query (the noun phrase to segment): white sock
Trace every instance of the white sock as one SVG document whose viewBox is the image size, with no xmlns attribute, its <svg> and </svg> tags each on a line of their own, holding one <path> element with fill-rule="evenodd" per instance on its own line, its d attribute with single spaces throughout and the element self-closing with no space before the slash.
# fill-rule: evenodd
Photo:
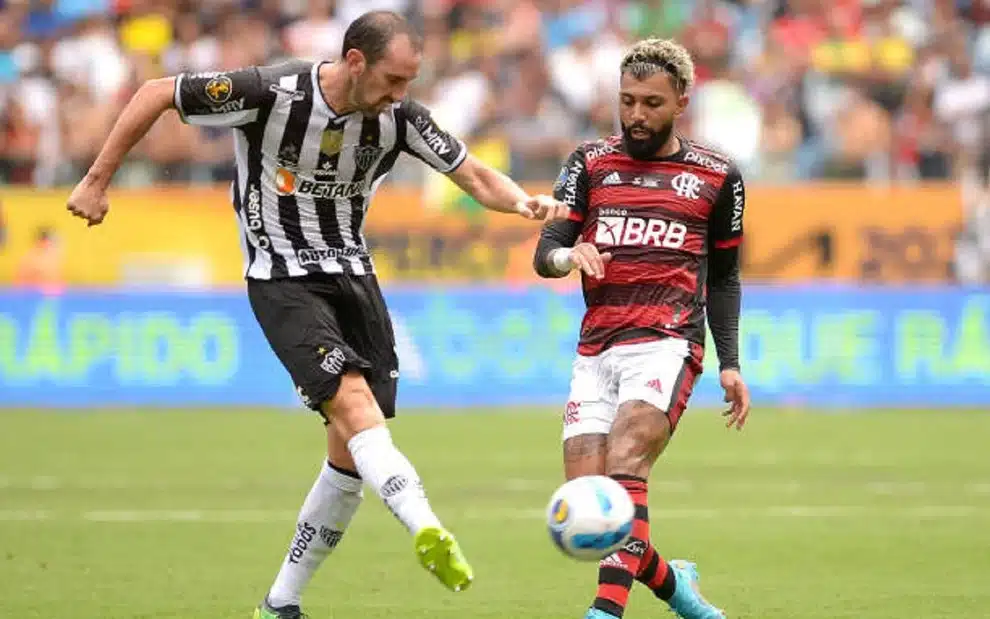
<svg viewBox="0 0 990 619">
<path fill-rule="evenodd" d="M 411 463 L 394 445 L 388 429 L 384 426 L 378 426 L 358 433 L 349 440 L 348 446 L 359 473 L 368 484 L 375 489 L 390 510 L 406 527 L 413 534 L 426 527 L 440 527 L 440 522 L 428 503 L 420 478 Z"/>
<path fill-rule="evenodd" d="M 268 599 L 271 606 L 299 605 L 303 591 L 321 564 L 337 545 L 362 500 L 362 480 L 337 471 L 324 462 L 319 475 L 304 502 L 298 517 L 296 532 L 281 568 L 269 592 Z"/>
</svg>

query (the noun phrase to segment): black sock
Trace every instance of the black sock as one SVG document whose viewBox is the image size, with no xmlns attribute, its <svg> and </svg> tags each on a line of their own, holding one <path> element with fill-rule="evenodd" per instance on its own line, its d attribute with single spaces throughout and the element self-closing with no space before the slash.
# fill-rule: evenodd
<svg viewBox="0 0 990 619">
<path fill-rule="evenodd" d="M 674 570 L 668 568 L 666 575 L 662 582 L 654 591 L 655 595 L 662 600 L 669 601 L 674 594 L 676 587 L 676 578 Z"/>
</svg>

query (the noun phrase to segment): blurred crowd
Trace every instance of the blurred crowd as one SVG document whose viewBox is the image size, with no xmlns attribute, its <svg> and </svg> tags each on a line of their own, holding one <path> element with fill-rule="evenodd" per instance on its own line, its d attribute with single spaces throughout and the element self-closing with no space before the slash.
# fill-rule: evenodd
<svg viewBox="0 0 990 619">
<path fill-rule="evenodd" d="M 733 155 L 752 182 L 782 183 L 821 178 L 883 183 L 984 176 L 988 165 L 988 113 L 990 101 L 990 0 L 201 0 L 0 0 L 0 182 L 51 185 L 71 184 L 84 173 L 129 95 L 146 79 L 187 70 L 214 70 L 274 62 L 283 58 L 332 59 L 338 57 L 346 24 L 367 9 L 384 8 L 407 13 L 425 35 L 424 66 L 412 94 L 432 107 L 440 122 L 470 143 L 475 153 L 523 180 L 553 179 L 561 161 L 579 140 L 614 132 L 619 60 L 630 42 L 648 36 L 674 37 L 689 48 L 697 62 L 697 82 L 684 131 Z M 162 119 L 137 149 L 116 181 L 122 184 L 225 181 L 231 176 L 231 137 L 226 130 L 183 126 L 173 113 Z M 398 180 L 415 180 L 421 172 L 413 165 L 398 169 Z"/>
</svg>

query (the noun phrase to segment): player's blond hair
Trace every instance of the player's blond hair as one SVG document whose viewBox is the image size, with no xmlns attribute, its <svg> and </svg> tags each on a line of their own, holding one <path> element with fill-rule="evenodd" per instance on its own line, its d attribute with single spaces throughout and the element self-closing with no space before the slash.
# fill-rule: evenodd
<svg viewBox="0 0 990 619">
<path fill-rule="evenodd" d="M 660 71 L 666 72 L 672 79 L 676 88 L 680 94 L 685 94 L 691 89 L 695 80 L 695 67 L 689 52 L 681 44 L 669 39 L 650 38 L 637 42 L 625 55 L 620 66 L 620 73 L 628 73 L 641 80 L 647 78 Z"/>
</svg>

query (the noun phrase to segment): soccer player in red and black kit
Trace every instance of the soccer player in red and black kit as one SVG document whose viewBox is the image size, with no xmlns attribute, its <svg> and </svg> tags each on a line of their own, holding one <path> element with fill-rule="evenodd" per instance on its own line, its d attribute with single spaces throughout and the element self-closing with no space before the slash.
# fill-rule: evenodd
<svg viewBox="0 0 990 619">
<path fill-rule="evenodd" d="M 609 474 L 628 490 L 637 508 L 632 534 L 624 548 L 600 562 L 597 595 L 585 619 L 615 619 L 622 616 L 634 581 L 642 582 L 684 619 L 721 619 L 726 615 L 699 595 L 696 565 L 683 560 L 664 561 L 650 543 L 647 502 L 647 479 L 653 465 L 669 441 L 702 368 L 706 312 L 720 363 L 720 382 L 725 391 L 727 426 L 742 429 L 749 412 L 749 392 L 741 377 L 737 353 L 740 292 L 738 248 L 743 235 L 744 185 L 739 170 L 724 155 L 675 134 L 674 123 L 686 108 L 694 76 L 693 60 L 684 48 L 669 40 L 650 39 L 636 43 L 621 63 L 620 112 L 622 135 L 582 144 L 569 156 L 554 187 L 555 197 L 570 206 L 570 219 L 545 225 L 534 258 L 535 270 L 545 278 L 563 277 L 574 268 L 581 271 L 586 306 L 564 420 L 564 465 L 566 477 Z"/>
</svg>

